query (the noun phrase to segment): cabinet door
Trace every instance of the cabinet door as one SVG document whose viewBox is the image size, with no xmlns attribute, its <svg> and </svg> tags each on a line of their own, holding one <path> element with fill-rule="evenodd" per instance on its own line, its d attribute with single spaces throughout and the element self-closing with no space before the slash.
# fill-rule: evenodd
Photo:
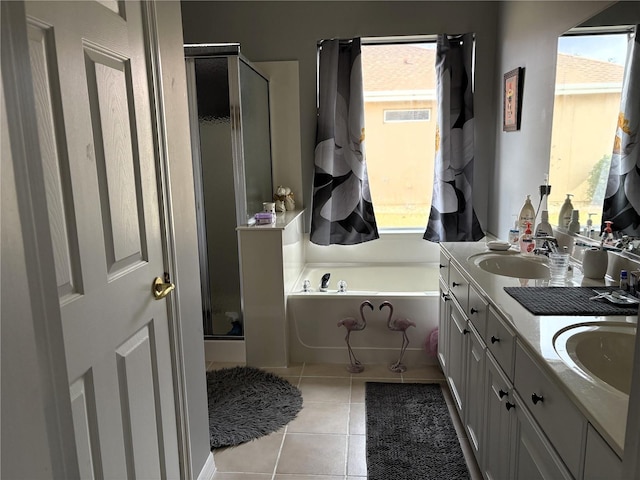
<svg viewBox="0 0 640 480">
<path fill-rule="evenodd" d="M 438 342 L 438 359 L 445 377 L 448 375 L 448 367 L 449 349 L 448 345 L 449 311 L 450 300 L 446 291 L 440 290 L 439 317 Z"/>
<path fill-rule="evenodd" d="M 509 478 L 511 446 L 511 425 L 513 414 L 512 386 L 504 375 L 491 355 L 487 353 L 485 383 L 485 412 L 484 463 L 483 470 L 486 480 L 505 480 Z"/>
<path fill-rule="evenodd" d="M 509 478 L 516 480 L 534 480 L 538 479 L 545 480 L 572 480 L 573 478 L 551 445 L 546 439 L 519 397 L 514 393 L 515 406 L 514 410 L 515 414 L 512 426 L 513 445 L 512 460 L 512 472 Z"/>
<path fill-rule="evenodd" d="M 469 440 L 479 466 L 482 470 L 483 466 L 483 455 L 484 451 L 483 444 L 484 413 L 485 361 L 486 357 L 485 352 L 486 348 L 475 328 L 469 323 L 468 328 L 471 332 L 466 335 L 467 339 L 466 366 L 465 405 L 465 425 Z"/>
<path fill-rule="evenodd" d="M 455 403 L 461 418 L 464 418 L 463 410 L 465 395 L 465 387 L 466 337 L 469 331 L 466 318 L 454 302 L 450 302 L 449 310 L 450 314 L 448 323 L 449 349 L 448 373 L 447 378 Z"/>
</svg>

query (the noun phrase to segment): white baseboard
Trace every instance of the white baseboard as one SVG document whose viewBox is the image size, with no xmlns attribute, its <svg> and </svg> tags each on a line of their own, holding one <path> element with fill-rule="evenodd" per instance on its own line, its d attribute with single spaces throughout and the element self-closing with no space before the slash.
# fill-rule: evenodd
<svg viewBox="0 0 640 480">
<path fill-rule="evenodd" d="M 198 474 L 197 480 L 212 480 L 216 471 L 213 454 L 214 453 L 210 452 L 208 457 L 199 475 Z"/>
<path fill-rule="evenodd" d="M 229 362 L 241 364 L 246 363 L 246 349 L 244 340 L 205 340 L 205 361 L 210 362 Z"/>
</svg>

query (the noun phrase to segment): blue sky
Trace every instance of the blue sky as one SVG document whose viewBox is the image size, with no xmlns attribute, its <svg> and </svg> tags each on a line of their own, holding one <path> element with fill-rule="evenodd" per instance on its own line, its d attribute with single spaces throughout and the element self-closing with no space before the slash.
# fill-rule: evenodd
<svg viewBox="0 0 640 480">
<path fill-rule="evenodd" d="M 558 52 L 574 55 L 605 61 L 609 61 L 623 65 L 625 65 L 627 45 L 627 34 L 618 34 L 616 35 L 599 35 L 577 36 L 564 36 L 559 38 L 558 47 Z"/>
</svg>

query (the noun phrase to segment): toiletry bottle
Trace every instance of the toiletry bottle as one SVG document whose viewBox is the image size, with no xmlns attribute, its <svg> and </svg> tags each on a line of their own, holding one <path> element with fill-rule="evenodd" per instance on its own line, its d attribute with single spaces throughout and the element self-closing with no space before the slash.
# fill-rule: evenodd
<svg viewBox="0 0 640 480">
<path fill-rule="evenodd" d="M 628 273 L 625 269 L 620 271 L 620 275 L 619 286 L 620 290 L 629 291 Z"/>
<path fill-rule="evenodd" d="M 551 226 L 548 221 L 548 210 L 543 210 L 541 214 L 541 221 L 537 226 L 535 232 L 535 237 L 549 236 L 553 236 L 553 231 Z"/>
<path fill-rule="evenodd" d="M 526 222 L 526 228 L 524 232 L 520 237 L 520 251 L 522 254 L 531 255 L 535 247 L 535 242 L 533 241 L 531 227 L 531 222 Z"/>
<path fill-rule="evenodd" d="M 573 210 L 573 206 L 571 200 L 572 194 L 567 194 L 565 201 L 560 210 L 558 221 L 558 226 L 566 229 L 571 221 L 571 217 Z"/>
<path fill-rule="evenodd" d="M 513 227 L 509 230 L 508 240 L 511 245 L 518 245 L 519 239 L 519 231 L 518 220 L 516 215 L 513 215 L 514 219 L 514 223 Z"/>
<path fill-rule="evenodd" d="M 589 213 L 584 232 L 584 235 L 589 238 L 593 238 L 593 222 L 591 218 L 591 216 L 595 214 L 593 213 Z"/>
<path fill-rule="evenodd" d="M 577 234 L 580 232 L 579 215 L 579 210 L 578 210 L 573 209 L 571 215 L 571 220 L 568 226 L 568 229 L 569 233 L 573 234 Z"/>
<path fill-rule="evenodd" d="M 532 204 L 530 198 L 528 194 L 526 200 L 520 212 L 518 221 L 519 223 L 519 228 L 522 233 L 525 230 L 527 223 L 533 224 L 535 220 L 535 210 Z"/>
</svg>

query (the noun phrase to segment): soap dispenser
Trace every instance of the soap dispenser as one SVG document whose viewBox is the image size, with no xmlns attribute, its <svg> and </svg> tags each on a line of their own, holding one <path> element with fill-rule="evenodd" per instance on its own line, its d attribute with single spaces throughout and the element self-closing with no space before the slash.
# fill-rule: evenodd
<svg viewBox="0 0 640 480">
<path fill-rule="evenodd" d="M 571 201 L 572 194 L 567 194 L 565 201 L 560 210 L 558 221 L 558 225 L 559 227 L 567 229 L 571 220 L 572 216 L 573 208 Z"/>
<path fill-rule="evenodd" d="M 526 227 L 527 223 L 533 224 L 535 220 L 536 213 L 530 199 L 530 195 L 527 195 L 525 202 L 520 212 L 519 219 L 518 219 L 520 231 L 524 231 Z"/>
<path fill-rule="evenodd" d="M 613 222 L 611 221 L 605 221 L 605 228 L 602 234 L 602 242 L 600 243 L 612 244 L 614 241 L 612 226 Z"/>
<path fill-rule="evenodd" d="M 573 210 L 571 216 L 571 220 L 568 226 L 568 229 L 569 233 L 573 234 L 577 234 L 580 232 L 579 215 L 579 210 Z"/>
<path fill-rule="evenodd" d="M 520 252 L 527 255 L 532 254 L 535 247 L 535 243 L 533 240 L 531 228 L 531 222 L 526 222 L 526 228 L 524 232 L 520 237 Z"/>
</svg>

